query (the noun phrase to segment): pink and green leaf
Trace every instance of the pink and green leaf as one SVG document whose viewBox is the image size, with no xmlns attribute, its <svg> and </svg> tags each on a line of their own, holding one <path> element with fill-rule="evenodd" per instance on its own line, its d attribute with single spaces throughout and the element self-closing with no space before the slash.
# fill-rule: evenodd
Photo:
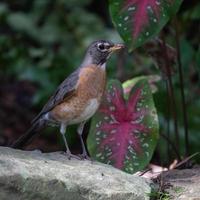
<svg viewBox="0 0 200 200">
<path fill-rule="evenodd" d="M 90 131 L 87 142 L 88 150 L 93 158 L 101 162 L 106 163 L 129 173 L 133 173 L 144 168 L 149 162 L 152 156 L 158 137 L 158 123 L 157 116 L 153 101 L 152 94 L 147 81 L 144 79 L 138 81 L 133 87 L 127 100 L 125 99 L 123 89 L 121 84 L 118 80 L 113 80 L 108 83 L 104 99 L 98 111 L 93 118 Z"/>
<path fill-rule="evenodd" d="M 160 81 L 161 79 L 162 78 L 158 75 L 148 75 L 144 76 L 138 76 L 132 79 L 130 79 L 124 82 L 122 86 L 123 86 L 124 94 L 126 99 L 128 97 L 129 93 L 135 84 L 140 80 L 147 80 L 150 87 L 152 93 L 158 92 L 157 91 L 158 89 L 156 83 Z"/>
<path fill-rule="evenodd" d="M 160 32 L 160 31 L 168 21 L 178 10 L 183 0 L 109 0 L 110 10 L 111 16 L 114 24 L 119 33 L 129 48 L 131 50 L 137 48 L 143 44 L 149 39 L 153 37 Z"/>
</svg>

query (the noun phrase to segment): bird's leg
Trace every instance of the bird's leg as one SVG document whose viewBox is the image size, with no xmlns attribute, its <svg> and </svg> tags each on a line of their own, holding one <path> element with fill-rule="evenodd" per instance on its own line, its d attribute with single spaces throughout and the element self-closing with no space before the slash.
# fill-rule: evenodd
<svg viewBox="0 0 200 200">
<path fill-rule="evenodd" d="M 66 130 L 67 125 L 63 123 L 61 123 L 60 130 L 60 132 L 64 141 L 65 146 L 66 150 L 66 154 L 69 160 L 70 159 L 72 158 L 81 159 L 77 156 L 72 154 L 70 150 L 65 136 Z"/>
<path fill-rule="evenodd" d="M 78 128 L 77 131 L 81 142 L 82 150 L 83 151 L 81 155 L 82 158 L 85 159 L 91 160 L 88 154 L 87 153 L 84 142 L 82 136 L 83 131 L 84 127 L 84 126 L 86 122 L 85 121 L 81 123 Z"/>
</svg>

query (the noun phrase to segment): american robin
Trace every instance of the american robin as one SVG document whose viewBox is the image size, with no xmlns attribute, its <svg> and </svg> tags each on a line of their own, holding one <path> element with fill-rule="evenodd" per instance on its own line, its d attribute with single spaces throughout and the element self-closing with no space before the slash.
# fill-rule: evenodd
<svg viewBox="0 0 200 200">
<path fill-rule="evenodd" d="M 70 75 L 62 82 L 55 92 L 50 98 L 41 111 L 35 118 L 32 122 L 32 127 L 23 135 L 15 142 L 10 147 L 17 148 L 22 148 L 35 134 L 48 125 L 56 125 L 60 127 L 60 132 L 63 138 L 66 149 L 66 153 L 69 158 L 73 156 L 70 151 L 65 136 L 67 126 L 73 124 L 80 124 L 77 131 L 80 138 L 82 149 L 83 150 L 82 157 L 87 158 L 88 157 L 84 143 L 82 138 L 82 134 L 84 125 L 89 118 L 92 117 L 99 107 L 102 96 L 103 95 L 106 83 L 106 60 L 110 57 L 111 53 L 124 47 L 122 44 L 113 44 L 112 42 L 103 40 L 99 40 L 92 43 L 88 48 L 84 59 L 80 66 Z"/>
</svg>

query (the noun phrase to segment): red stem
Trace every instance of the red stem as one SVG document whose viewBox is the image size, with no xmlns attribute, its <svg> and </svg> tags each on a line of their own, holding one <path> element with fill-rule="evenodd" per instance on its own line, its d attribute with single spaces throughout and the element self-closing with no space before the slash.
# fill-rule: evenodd
<svg viewBox="0 0 200 200">
<path fill-rule="evenodd" d="M 175 38 L 176 42 L 177 56 L 178 69 L 179 75 L 180 88 L 182 104 L 183 116 L 184 125 L 185 141 L 185 156 L 186 158 L 189 154 L 189 145 L 188 128 L 188 124 L 187 111 L 187 107 L 185 99 L 184 88 L 183 73 L 180 52 L 180 44 L 179 40 L 180 36 L 178 28 L 178 22 L 176 17 L 175 20 Z"/>
<path fill-rule="evenodd" d="M 176 140 L 176 144 L 178 151 L 178 158 L 180 161 L 179 144 L 179 135 L 178 124 L 176 108 L 176 103 L 175 99 L 174 90 L 172 82 L 171 73 L 171 69 L 169 65 L 169 55 L 168 57 L 167 49 L 164 36 L 162 34 L 162 48 L 164 52 L 163 53 L 165 61 L 165 66 L 167 73 L 167 83 L 168 93 L 171 105 L 171 111 L 173 116 L 174 128 L 175 136 Z"/>
</svg>

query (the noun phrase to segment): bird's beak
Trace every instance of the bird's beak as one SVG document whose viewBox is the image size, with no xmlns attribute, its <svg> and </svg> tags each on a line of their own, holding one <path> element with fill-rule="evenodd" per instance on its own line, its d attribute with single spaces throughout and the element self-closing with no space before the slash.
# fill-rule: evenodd
<svg viewBox="0 0 200 200">
<path fill-rule="evenodd" d="M 109 51 L 110 49 L 110 52 L 113 52 L 121 49 L 125 47 L 123 44 L 114 44 L 114 46 L 110 47 Z"/>
</svg>

